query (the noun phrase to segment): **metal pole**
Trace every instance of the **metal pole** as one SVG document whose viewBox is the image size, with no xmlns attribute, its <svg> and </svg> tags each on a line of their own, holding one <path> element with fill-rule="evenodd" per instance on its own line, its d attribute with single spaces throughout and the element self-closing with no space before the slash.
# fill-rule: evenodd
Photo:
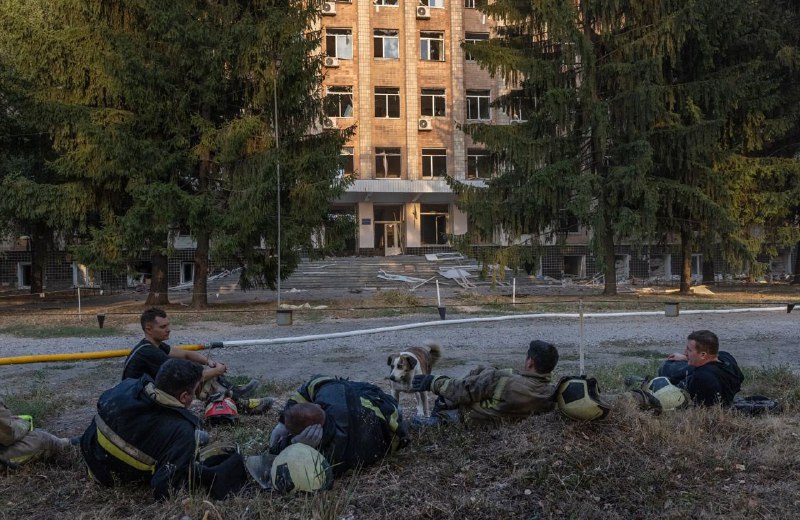
<svg viewBox="0 0 800 520">
<path fill-rule="evenodd" d="M 280 171 L 279 146 L 278 112 L 277 93 L 277 80 L 278 64 L 276 59 L 275 64 L 275 70 L 273 75 L 274 121 L 275 144 L 276 152 L 277 193 L 277 307 L 280 308 L 281 304 L 281 194 Z"/>
<path fill-rule="evenodd" d="M 585 346 L 584 323 L 584 319 L 583 304 L 582 299 L 579 299 L 579 326 L 580 330 L 579 337 L 579 375 L 585 375 Z"/>
</svg>

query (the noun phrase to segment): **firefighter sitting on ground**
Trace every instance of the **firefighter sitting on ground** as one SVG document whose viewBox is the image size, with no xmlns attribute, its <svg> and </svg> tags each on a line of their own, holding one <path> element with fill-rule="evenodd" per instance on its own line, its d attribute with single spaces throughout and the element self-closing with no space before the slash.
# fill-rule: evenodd
<svg viewBox="0 0 800 520">
<path fill-rule="evenodd" d="M 203 365 L 202 383 L 195 397 L 205 402 L 214 401 L 221 402 L 224 397 L 232 397 L 239 412 L 258 414 L 264 413 L 272 407 L 273 398 L 246 399 L 258 386 L 258 381 L 252 380 L 247 385 L 235 386 L 223 377 L 228 369 L 223 363 L 211 360 L 202 354 L 171 347 L 166 341 L 170 335 L 170 322 L 164 310 L 154 307 L 143 311 L 140 321 L 145 336 L 132 350 L 126 359 L 122 377 L 137 379 L 146 374 L 154 379 L 160 367 L 169 359 L 184 359 Z"/>
<path fill-rule="evenodd" d="M 43 430 L 33 428 L 33 419 L 29 416 L 15 416 L 6 405 L 2 398 L 0 398 L 0 463 L 11 468 L 34 460 L 47 458 L 68 449 L 70 445 L 70 438 L 60 438 Z"/>
<path fill-rule="evenodd" d="M 247 458 L 247 465 L 251 475 L 265 488 L 272 488 L 269 470 L 275 457 L 289 446 L 298 443 L 305 444 L 319 451 L 331 465 L 333 476 L 339 476 L 352 469 L 373 464 L 407 445 L 409 440 L 396 400 L 371 383 L 352 381 L 335 377 L 317 375 L 301 386 L 288 401 L 280 417 L 280 421 L 271 434 L 269 453 Z"/>
<path fill-rule="evenodd" d="M 433 426 L 454 422 L 462 422 L 469 426 L 482 425 L 494 425 L 504 422 L 520 421 L 532 414 L 548 412 L 555 408 L 552 398 L 551 374 L 557 364 L 559 356 L 555 346 L 543 341 L 535 340 L 530 343 L 522 369 L 517 372 L 510 369 L 498 369 L 479 366 L 462 379 L 433 374 L 413 376 L 411 390 L 421 392 L 430 391 L 438 396 L 434 409 L 430 417 L 414 416 L 410 422 L 414 427 Z"/>
<path fill-rule="evenodd" d="M 97 414 L 81 438 L 81 451 L 92 479 L 105 486 L 112 487 L 117 483 L 136 482 L 149 483 L 157 500 L 166 498 L 190 480 L 208 489 L 212 498 L 220 499 L 241 489 L 248 478 L 242 457 L 234 451 L 218 454 L 203 463 L 197 460 L 198 417 L 186 408 L 192 401 L 201 383 L 202 369 L 200 365 L 186 360 L 170 359 L 159 368 L 155 381 L 147 374 L 138 379 L 126 379 L 102 394 L 97 404 Z"/>
</svg>

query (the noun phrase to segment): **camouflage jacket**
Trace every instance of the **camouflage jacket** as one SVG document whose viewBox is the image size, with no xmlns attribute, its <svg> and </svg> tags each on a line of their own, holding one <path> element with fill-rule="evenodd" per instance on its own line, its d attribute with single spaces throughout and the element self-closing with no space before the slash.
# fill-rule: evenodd
<svg viewBox="0 0 800 520">
<path fill-rule="evenodd" d="M 551 375 L 528 371 L 515 372 L 510 369 L 498 369 L 487 367 L 480 367 L 473 370 L 464 379 L 454 379 L 441 377 L 434 380 L 431 390 L 438 395 L 443 397 L 452 405 L 457 405 L 465 423 L 469 425 L 498 423 L 504 421 L 519 421 L 534 413 L 548 412 L 554 408 L 553 393 L 550 383 Z"/>
<path fill-rule="evenodd" d="M 0 399 L 0 446 L 10 446 L 23 438 L 29 433 L 30 427 L 30 423 L 24 420 L 20 419 L 8 409 L 2 399 Z"/>
</svg>

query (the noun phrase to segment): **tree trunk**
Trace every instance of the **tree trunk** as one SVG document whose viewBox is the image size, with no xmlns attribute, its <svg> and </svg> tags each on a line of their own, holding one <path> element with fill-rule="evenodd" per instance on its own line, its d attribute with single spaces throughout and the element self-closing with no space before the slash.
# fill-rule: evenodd
<svg viewBox="0 0 800 520">
<path fill-rule="evenodd" d="M 47 240 L 44 236 L 37 234 L 32 234 L 29 242 L 31 255 L 31 266 L 30 289 L 30 294 L 38 294 L 44 292 L 45 273 L 48 255 L 48 249 Z"/>
<path fill-rule="evenodd" d="M 681 265 L 680 288 L 680 294 L 688 294 L 691 283 L 691 270 L 692 250 L 692 246 L 689 232 L 681 232 Z"/>
<path fill-rule="evenodd" d="M 162 253 L 152 253 L 151 258 L 152 269 L 151 274 L 151 280 L 149 293 L 146 301 L 146 305 L 169 305 L 168 288 L 168 280 L 167 276 L 168 268 L 168 259 L 166 255 Z"/>
<path fill-rule="evenodd" d="M 713 260 L 704 259 L 702 265 L 702 283 L 715 283 L 715 271 L 714 264 Z"/>
<path fill-rule="evenodd" d="M 800 242 L 798 242 L 796 246 L 795 257 L 794 269 L 793 274 L 793 279 L 790 284 L 800 284 Z"/>
<path fill-rule="evenodd" d="M 194 274 L 193 289 L 191 307 L 197 309 L 202 309 L 208 307 L 207 281 L 208 277 L 209 257 L 209 234 L 205 229 L 195 234 L 195 238 L 197 243 L 194 258 Z"/>
<path fill-rule="evenodd" d="M 604 262 L 604 275 L 605 281 L 603 295 L 617 295 L 616 264 L 616 259 L 614 239 L 611 222 L 611 218 L 607 211 L 603 209 L 603 228 L 601 240 Z"/>
<path fill-rule="evenodd" d="M 208 304 L 207 287 L 209 246 L 210 238 L 209 226 L 207 216 L 210 211 L 208 206 L 212 203 L 208 200 L 209 194 L 209 173 L 211 166 L 210 153 L 207 149 L 202 154 L 197 167 L 198 192 L 201 202 L 205 204 L 198 220 L 193 223 L 193 234 L 196 240 L 196 249 L 194 259 L 194 268 L 193 289 L 191 307 L 197 309 L 207 308 Z M 208 117 L 208 113 L 204 110 L 204 116 Z"/>
</svg>

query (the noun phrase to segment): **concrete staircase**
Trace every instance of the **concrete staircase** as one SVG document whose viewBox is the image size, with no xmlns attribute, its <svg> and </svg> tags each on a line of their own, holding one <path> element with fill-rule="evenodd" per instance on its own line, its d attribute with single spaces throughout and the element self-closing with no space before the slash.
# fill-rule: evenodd
<svg viewBox="0 0 800 520">
<path fill-rule="evenodd" d="M 427 280 L 435 276 L 441 281 L 446 279 L 438 275 L 439 267 L 453 267 L 465 265 L 478 265 L 473 259 L 430 261 L 424 256 L 403 255 L 388 257 L 355 257 L 333 258 L 315 261 L 303 261 L 289 278 L 282 282 L 282 290 L 287 291 L 293 288 L 298 290 L 321 289 L 352 289 L 375 288 L 384 289 L 412 287 L 417 284 L 377 278 L 381 270 L 390 275 L 402 275 Z"/>
</svg>

